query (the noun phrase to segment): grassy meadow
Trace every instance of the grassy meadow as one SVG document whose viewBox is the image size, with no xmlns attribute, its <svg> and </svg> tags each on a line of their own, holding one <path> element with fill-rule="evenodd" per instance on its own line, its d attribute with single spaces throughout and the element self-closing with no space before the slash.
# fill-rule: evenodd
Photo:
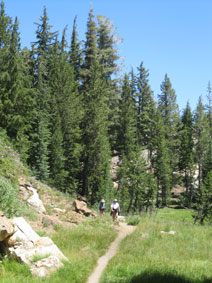
<svg viewBox="0 0 212 283">
<path fill-rule="evenodd" d="M 212 227 L 208 226 L 193 225 L 192 211 L 186 210 L 162 209 L 156 214 L 149 217 L 142 216 L 139 224 L 134 233 L 123 240 L 119 248 L 119 252 L 109 263 L 101 279 L 100 283 L 133 283 L 166 282 L 170 283 L 181 282 L 212 282 Z M 168 232 L 172 230 L 176 231 L 176 234 L 172 235 L 167 234 L 161 235 L 159 231 L 164 231 Z"/>
<path fill-rule="evenodd" d="M 64 262 L 64 267 L 53 273 L 51 277 L 42 279 L 32 277 L 28 267 L 24 264 L 20 264 L 15 261 L 11 261 L 7 259 L 3 259 L 0 264 L 0 283 L 35 283 L 39 282 L 64 283 L 84 283 L 96 265 L 97 259 L 105 253 L 109 245 L 116 238 L 116 233 L 111 225 L 111 219 L 108 217 L 104 217 L 104 219 L 100 218 L 90 220 L 80 224 L 73 228 L 65 230 L 58 226 L 55 227 L 56 231 L 53 235 L 49 235 L 55 243 L 69 260 L 71 262 Z M 42 236 L 47 236 L 43 234 Z"/>
<path fill-rule="evenodd" d="M 192 212 L 188 210 L 176 210 L 167 208 L 160 210 L 151 216 L 134 216 L 128 220 L 132 223 L 139 223 L 134 233 L 126 237 L 121 243 L 117 255 L 110 261 L 101 278 L 101 283 L 146 283 L 153 282 L 157 283 L 166 282 L 171 283 L 212 282 L 212 227 L 207 225 L 203 226 L 193 224 Z M 64 263 L 64 267 L 60 269 L 49 278 L 34 278 L 26 265 L 17 262 L 4 259 L 0 262 L 0 283 L 29 283 L 46 282 L 57 283 L 61 282 L 78 283 L 85 283 L 95 266 L 98 258 L 105 253 L 111 243 L 117 235 L 112 226 L 111 218 L 108 216 L 85 221 L 74 228 L 63 230 L 65 229 L 57 225 L 53 234 L 49 235 L 58 246 L 70 262 Z M 160 234 L 160 231 L 168 232 L 172 230 L 177 232 L 173 235 L 166 234 L 164 235 Z M 38 234 L 42 234 L 41 230 Z M 44 232 L 42 236 L 46 236 Z"/>
</svg>

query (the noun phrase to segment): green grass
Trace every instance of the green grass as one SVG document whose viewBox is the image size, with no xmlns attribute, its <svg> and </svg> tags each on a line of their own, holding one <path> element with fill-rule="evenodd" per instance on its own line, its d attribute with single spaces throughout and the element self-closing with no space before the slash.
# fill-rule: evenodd
<svg viewBox="0 0 212 283">
<path fill-rule="evenodd" d="M 181 210 L 161 209 L 157 214 L 150 217 L 143 216 L 134 233 L 124 239 L 120 245 L 118 253 L 109 263 L 101 279 L 101 283 L 132 283 L 153 282 L 157 283 L 164 282 L 212 282 L 212 227 L 208 226 L 192 225 L 192 212 L 188 210 Z M 177 231 L 175 235 L 161 235 L 159 231 L 169 231 L 171 230 Z"/>
<path fill-rule="evenodd" d="M 28 175 L 28 171 L 26 167 L 24 167 L 21 161 L 19 156 L 14 150 L 5 132 L 1 128 L 0 130 L 0 166 L 1 170 L 0 171 L 0 175 L 5 178 L 10 180 L 13 185 L 17 186 L 19 177 L 24 175 Z"/>
<path fill-rule="evenodd" d="M 68 258 L 69 262 L 64 262 L 64 267 L 53 273 L 51 277 L 43 279 L 32 277 L 28 267 L 24 264 L 20 264 L 14 261 L 10 262 L 7 258 L 0 263 L 0 283 L 34 283 L 41 282 L 58 283 L 62 282 L 73 283 L 81 283 L 86 282 L 86 280 L 92 272 L 96 264 L 98 258 L 106 252 L 110 243 L 114 240 L 117 235 L 111 225 L 111 220 L 108 216 L 89 220 L 73 228 L 65 230 L 58 226 L 56 231 L 53 236 L 49 235 L 62 252 Z"/>
<path fill-rule="evenodd" d="M 130 216 L 127 216 L 126 219 L 126 223 L 129 225 L 134 225 L 134 226 L 139 224 L 140 220 L 141 222 L 141 217 L 138 215 L 134 215 Z"/>
</svg>

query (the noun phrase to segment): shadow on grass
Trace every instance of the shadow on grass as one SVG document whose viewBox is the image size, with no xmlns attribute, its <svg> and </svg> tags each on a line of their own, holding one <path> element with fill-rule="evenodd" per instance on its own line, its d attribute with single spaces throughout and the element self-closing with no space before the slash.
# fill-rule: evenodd
<svg viewBox="0 0 212 283">
<path fill-rule="evenodd" d="M 132 278 L 130 282 L 131 283 L 166 283 L 195 283 L 193 282 L 195 281 L 187 279 L 182 276 L 178 276 L 173 274 L 162 274 L 158 272 L 152 273 L 146 272 Z M 208 279 L 200 281 L 202 280 L 200 280 L 194 282 L 203 283 L 211 283 L 212 281 L 212 279 Z"/>
</svg>

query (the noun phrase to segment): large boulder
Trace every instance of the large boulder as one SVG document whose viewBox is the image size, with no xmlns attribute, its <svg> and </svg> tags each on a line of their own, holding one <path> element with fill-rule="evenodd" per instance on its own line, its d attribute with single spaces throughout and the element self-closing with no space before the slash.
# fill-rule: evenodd
<svg viewBox="0 0 212 283">
<path fill-rule="evenodd" d="M 30 270 L 32 274 L 33 275 L 39 277 L 46 277 L 50 276 L 51 273 L 55 271 L 59 268 L 63 266 L 63 265 L 58 257 L 54 256 L 50 256 L 47 258 L 45 258 L 36 262 L 31 266 Z"/>
<path fill-rule="evenodd" d="M 10 219 L 8 219 L 0 210 L 0 242 L 4 241 L 6 239 L 10 236 L 14 234 L 15 232 L 15 226 L 14 222 Z"/>
<path fill-rule="evenodd" d="M 84 214 L 85 216 L 89 216 L 93 213 L 92 212 L 91 210 L 87 208 L 87 204 L 84 201 L 74 200 L 74 203 L 73 204 L 76 212 Z"/>
<path fill-rule="evenodd" d="M 37 190 L 34 188 L 33 187 L 30 182 L 26 181 L 26 179 L 22 177 L 22 178 L 19 179 L 19 197 L 26 202 L 34 207 L 40 213 L 46 212 L 46 210 L 40 198 L 39 197 Z"/>
<path fill-rule="evenodd" d="M 56 256 L 60 260 L 67 260 L 67 259 L 50 238 L 46 237 L 40 237 L 22 217 L 14 218 L 14 222 L 16 226 L 16 231 L 9 241 L 14 242 L 13 246 L 9 245 L 8 250 L 9 255 L 14 258 L 18 259 L 18 260 L 27 264 L 31 264 L 32 261 L 35 256 L 40 256 L 44 258 L 51 256 Z"/>
<path fill-rule="evenodd" d="M 38 194 L 36 190 L 32 187 L 28 187 L 27 189 L 32 193 L 31 197 L 27 199 L 27 202 L 37 209 L 38 211 L 42 213 L 46 211 L 46 210 L 41 200 L 40 199 Z"/>
</svg>

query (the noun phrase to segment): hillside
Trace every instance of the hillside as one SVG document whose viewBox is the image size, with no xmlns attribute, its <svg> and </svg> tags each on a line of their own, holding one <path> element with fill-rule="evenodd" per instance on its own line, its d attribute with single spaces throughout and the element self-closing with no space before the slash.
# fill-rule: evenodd
<svg viewBox="0 0 212 283">
<path fill-rule="evenodd" d="M 82 277 L 86 279 L 93 268 L 98 257 L 103 254 L 110 243 L 115 237 L 116 233 L 112 227 L 110 219 L 97 219 L 95 212 L 85 207 L 85 202 L 77 201 L 68 194 L 62 193 L 52 188 L 30 176 L 30 172 L 27 167 L 22 164 L 18 154 L 14 151 L 10 142 L 5 134 L 1 132 L 0 137 L 0 154 L 1 158 L 0 185 L 0 194 L 1 198 L 0 205 L 0 210 L 6 215 L 11 218 L 15 216 L 22 216 L 29 223 L 36 233 L 42 237 L 50 237 L 63 253 L 70 262 L 64 262 L 63 272 L 68 273 L 70 279 L 72 276 L 72 282 L 82 282 Z M 23 282 L 22 276 L 29 278 L 24 282 L 33 282 L 33 278 L 27 265 L 23 266 L 12 260 L 4 257 L 4 252 L 2 244 L 0 246 L 2 260 L 0 263 L 0 277 L 6 282 L 10 283 L 14 281 L 19 282 Z M 50 282 L 60 282 L 66 280 L 63 273 L 58 272 L 55 278 L 54 274 Z M 29 201 L 33 194 L 33 190 L 37 192 L 41 201 L 38 205 L 34 202 Z M 77 271 L 79 267 L 83 269 L 83 265 L 87 269 L 84 273 Z M 87 249 L 91 245 L 95 249 Z M 88 266 L 87 259 L 91 260 Z M 39 283 L 39 278 L 34 280 Z M 39 260 L 39 257 L 33 260 Z M 106 235 L 107 239 L 103 239 Z M 74 270 L 74 274 L 70 275 Z"/>
</svg>

